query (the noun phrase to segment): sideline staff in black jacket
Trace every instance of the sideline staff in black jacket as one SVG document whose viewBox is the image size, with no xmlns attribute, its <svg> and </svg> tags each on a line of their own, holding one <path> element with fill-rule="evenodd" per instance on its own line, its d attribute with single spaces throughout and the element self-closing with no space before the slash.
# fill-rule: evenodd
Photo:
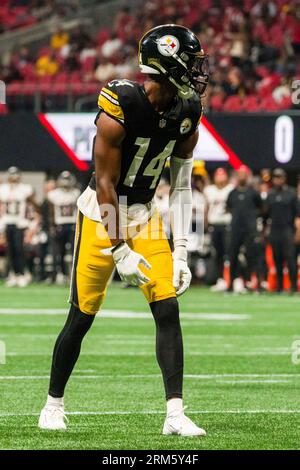
<svg viewBox="0 0 300 470">
<path fill-rule="evenodd" d="M 284 261 L 287 264 L 291 283 L 291 292 L 297 292 L 297 268 L 296 245 L 295 241 L 296 237 L 297 225 L 300 232 L 300 204 L 295 190 L 286 185 L 286 172 L 279 168 L 273 171 L 273 188 L 269 193 L 266 200 L 266 206 L 267 214 L 270 220 L 271 227 L 270 236 L 270 242 L 272 247 L 273 255 L 277 273 L 277 291 L 281 292 L 283 288 L 283 271 Z"/>
<path fill-rule="evenodd" d="M 233 283 L 238 275 L 238 258 L 241 247 L 244 246 L 246 251 L 248 278 L 249 281 L 252 273 L 257 273 L 257 261 L 258 257 L 256 240 L 257 234 L 257 218 L 262 207 L 262 200 L 258 191 L 253 188 L 249 181 L 250 177 L 250 169 L 243 164 L 237 171 L 237 184 L 236 188 L 232 190 L 228 197 L 227 204 L 227 209 L 232 215 L 229 257 L 230 259 L 230 284 L 229 291 L 233 291 Z"/>
</svg>

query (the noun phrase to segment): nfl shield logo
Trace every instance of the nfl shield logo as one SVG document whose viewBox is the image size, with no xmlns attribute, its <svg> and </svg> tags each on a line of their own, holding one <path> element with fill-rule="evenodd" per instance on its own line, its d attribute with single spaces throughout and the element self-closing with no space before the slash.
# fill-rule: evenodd
<svg viewBox="0 0 300 470">
<path fill-rule="evenodd" d="M 162 128 L 164 128 L 165 127 L 167 122 L 166 119 L 160 119 L 159 123 L 159 127 Z"/>
</svg>

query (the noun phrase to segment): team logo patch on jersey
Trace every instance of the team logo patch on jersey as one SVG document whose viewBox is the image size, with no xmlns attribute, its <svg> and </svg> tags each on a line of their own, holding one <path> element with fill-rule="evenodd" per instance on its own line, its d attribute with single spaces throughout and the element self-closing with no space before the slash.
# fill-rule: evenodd
<svg viewBox="0 0 300 470">
<path fill-rule="evenodd" d="M 159 127 L 162 128 L 166 127 L 167 122 L 166 119 L 162 119 L 164 118 L 160 119 L 159 123 Z"/>
<path fill-rule="evenodd" d="M 177 53 L 178 50 L 180 45 L 178 39 L 174 36 L 170 35 L 166 35 L 157 40 L 157 46 L 160 53 L 165 56 L 171 56 Z"/>
<path fill-rule="evenodd" d="M 189 132 L 191 130 L 192 126 L 192 122 L 190 118 L 185 118 L 182 122 L 180 126 L 180 132 L 181 134 L 185 134 Z"/>
</svg>

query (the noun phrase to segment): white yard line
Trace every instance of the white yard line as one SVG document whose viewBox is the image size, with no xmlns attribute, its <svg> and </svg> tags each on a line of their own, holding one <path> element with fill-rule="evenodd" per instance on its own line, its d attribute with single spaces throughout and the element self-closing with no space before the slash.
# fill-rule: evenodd
<svg viewBox="0 0 300 470">
<path fill-rule="evenodd" d="M 225 321 L 235 321 L 252 319 L 250 315 L 229 313 L 211 313 L 207 312 L 197 313 L 184 313 L 180 314 L 182 319 L 204 320 Z M 67 315 L 67 309 L 51 309 L 29 308 L 0 308 L 0 314 L 11 315 Z M 152 319 L 151 313 L 147 312 L 135 312 L 124 310 L 103 310 L 99 313 L 99 317 L 109 318 L 140 319 Z"/>
<path fill-rule="evenodd" d="M 291 381 L 286 379 L 300 378 L 300 374 L 187 374 L 183 377 L 187 379 L 202 380 L 217 380 L 221 382 L 221 378 L 224 383 L 257 383 L 266 383 L 287 382 Z M 74 371 L 72 378 L 75 379 L 122 379 L 126 378 L 139 379 L 137 378 L 144 379 L 161 378 L 161 374 L 118 374 L 114 375 L 110 374 L 92 374 L 87 375 L 79 374 Z M 49 379 L 49 375 L 10 375 L 8 376 L 0 375 L 0 380 L 32 380 Z M 233 379 L 236 378 L 239 380 L 223 380 L 226 379 Z"/>
<path fill-rule="evenodd" d="M 254 380 L 217 380 L 217 383 L 222 384 L 238 385 L 239 384 L 266 384 L 285 383 L 289 383 L 292 381 L 283 379 L 278 380 L 274 379 L 270 380 L 266 379 L 267 380 L 252 379 Z"/>
<path fill-rule="evenodd" d="M 237 357 L 261 357 L 270 356 L 274 357 L 283 356 L 290 356 L 292 352 L 287 352 L 275 351 L 269 350 L 271 351 L 239 351 L 241 352 L 208 351 L 198 352 L 186 351 L 186 355 L 192 357 L 212 356 L 221 357 L 228 357 L 232 356 Z M 154 357 L 156 352 L 143 352 L 139 351 L 115 352 L 116 351 L 110 352 L 105 351 L 101 352 L 85 351 L 86 352 L 81 352 L 81 356 L 108 357 L 113 357 L 117 356 L 124 357 L 130 357 L 134 356 L 145 357 Z M 6 355 L 8 357 L 48 357 L 53 354 L 50 352 L 19 352 L 7 352 Z"/>
<path fill-rule="evenodd" d="M 191 415 L 196 414 L 265 414 L 300 414 L 300 409 L 235 409 L 228 409 L 226 410 L 192 410 L 187 413 Z M 166 411 L 154 410 L 130 411 L 125 411 L 122 410 L 118 411 L 76 411 L 66 412 L 67 415 L 74 416 L 94 416 L 117 415 L 164 415 Z M 38 412 L 16 413 L 8 412 L 0 413 L 0 417 L 40 416 Z"/>
<path fill-rule="evenodd" d="M 275 357 L 282 356 L 291 356 L 291 351 L 273 351 L 271 348 L 270 351 L 242 351 L 238 352 L 236 351 L 232 352 L 218 351 L 208 351 L 198 352 L 186 351 L 186 355 L 191 357 L 212 356 L 221 357 L 225 356 L 250 357 L 260 357 L 271 356 Z M 107 357 L 112 357 L 116 356 L 125 357 L 137 356 L 142 357 L 154 357 L 156 352 L 143 352 L 139 351 L 121 352 L 122 351 L 116 352 L 109 352 L 105 351 L 101 352 L 97 351 L 98 352 L 90 351 L 92 352 L 84 351 L 79 355 L 84 356 Z M 30 352 L 7 352 L 5 356 L 20 357 L 34 356 L 38 357 L 40 356 L 45 357 L 52 356 L 52 352 L 36 352 L 38 353 Z"/>
</svg>

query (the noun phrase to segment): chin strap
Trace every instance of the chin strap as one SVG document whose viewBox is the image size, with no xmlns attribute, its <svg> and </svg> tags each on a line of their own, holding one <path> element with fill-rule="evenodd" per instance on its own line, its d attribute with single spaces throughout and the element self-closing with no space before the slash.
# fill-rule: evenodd
<svg viewBox="0 0 300 470">
<path fill-rule="evenodd" d="M 178 96 L 183 99 L 187 99 L 186 100 L 191 98 L 192 97 L 194 92 L 193 89 L 187 87 L 187 91 L 185 91 L 179 90 L 178 92 Z"/>
<path fill-rule="evenodd" d="M 165 76 L 178 90 L 178 96 L 183 99 L 189 99 L 193 96 L 194 90 L 190 87 L 187 85 L 180 85 L 169 73 L 160 63 L 153 59 L 152 60 L 151 65 L 155 65 L 156 69 L 149 66 L 145 66 L 144 64 L 140 64 L 140 69 L 142 73 L 152 73 L 161 74 Z M 160 72 L 157 70 L 158 68 Z M 154 70 L 155 72 L 152 71 Z"/>
</svg>

